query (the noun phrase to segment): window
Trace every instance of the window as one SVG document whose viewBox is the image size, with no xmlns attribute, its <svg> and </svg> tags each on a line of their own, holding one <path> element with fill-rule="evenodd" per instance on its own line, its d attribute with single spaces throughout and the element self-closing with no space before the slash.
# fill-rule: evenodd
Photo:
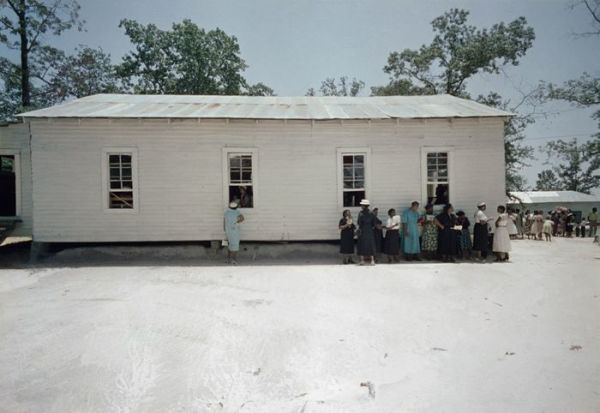
<svg viewBox="0 0 600 413">
<path fill-rule="evenodd" d="M 18 207 L 18 190 L 17 167 L 17 155 L 13 154 L 0 154 L 0 216 L 8 217 L 9 216 L 16 216 Z"/>
<path fill-rule="evenodd" d="M 253 153 L 228 153 L 227 159 L 228 171 L 228 198 L 229 202 L 237 201 L 241 208 L 253 208 L 254 206 L 253 158 Z"/>
<path fill-rule="evenodd" d="M 448 152 L 428 152 L 426 155 L 426 163 L 427 173 L 426 184 L 427 202 L 436 205 L 445 204 L 449 203 L 450 194 L 449 193 L 449 156 Z"/>
<path fill-rule="evenodd" d="M 366 176 L 365 172 L 366 168 L 366 153 L 342 153 L 342 165 L 343 187 L 342 191 L 343 195 L 343 207 L 354 207 L 359 206 L 360 201 L 366 197 L 366 187 L 365 180 Z"/>
<path fill-rule="evenodd" d="M 103 160 L 103 173 L 104 183 L 103 193 L 105 209 L 111 210 L 134 211 L 138 210 L 137 187 L 137 178 L 136 149 L 122 148 L 117 148 L 113 149 L 105 149 Z"/>
</svg>

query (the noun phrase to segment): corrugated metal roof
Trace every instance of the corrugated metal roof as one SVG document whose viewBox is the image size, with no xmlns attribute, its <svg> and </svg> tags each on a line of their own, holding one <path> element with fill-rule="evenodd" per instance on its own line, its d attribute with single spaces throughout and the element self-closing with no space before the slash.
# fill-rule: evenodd
<svg viewBox="0 0 600 413">
<path fill-rule="evenodd" d="M 596 196 L 574 191 L 527 191 L 523 192 L 510 192 L 510 195 L 519 199 L 522 203 L 526 204 L 549 203 L 557 205 L 557 206 L 563 203 L 586 202 L 595 202 L 600 204 L 600 196 Z M 509 200 L 509 202 L 515 202 L 514 198 L 513 200 Z"/>
<path fill-rule="evenodd" d="M 31 118 L 56 118 L 60 117 L 85 118 L 219 118 L 242 119 L 374 119 L 405 118 L 450 118 L 473 117 L 506 117 L 514 114 L 483 105 L 476 102 L 447 95 L 413 96 L 351 97 L 315 97 L 311 96 L 293 97 L 218 96 L 196 95 L 151 95 L 97 94 L 43 109 L 22 113 L 16 116 Z"/>
</svg>

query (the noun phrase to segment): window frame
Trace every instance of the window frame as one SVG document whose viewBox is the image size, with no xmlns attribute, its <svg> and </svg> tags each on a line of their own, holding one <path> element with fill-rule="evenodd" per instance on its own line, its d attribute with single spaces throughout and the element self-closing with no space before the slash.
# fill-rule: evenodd
<svg viewBox="0 0 600 413">
<path fill-rule="evenodd" d="M 102 207 L 104 212 L 122 214 L 137 214 L 139 211 L 139 204 L 140 200 L 139 195 L 138 164 L 138 151 L 136 147 L 108 147 L 102 149 Z M 109 194 L 110 190 L 109 155 L 131 155 L 132 181 L 133 208 L 110 208 Z"/>
<path fill-rule="evenodd" d="M 15 175 L 15 216 L 0 216 L 0 218 L 9 218 L 20 217 L 22 213 L 22 193 L 21 182 L 22 178 L 21 169 L 21 154 L 19 149 L 0 149 L 0 155 L 14 156 L 14 162 L 13 167 Z"/>
<path fill-rule="evenodd" d="M 428 182 L 427 155 L 430 153 L 438 153 L 443 152 L 447 153 L 448 181 L 448 202 L 452 204 L 454 195 L 454 151 L 454 146 L 423 146 L 421 149 L 421 198 L 423 205 L 426 205 L 428 200 L 427 189 Z"/>
<path fill-rule="evenodd" d="M 252 172 L 252 207 L 240 207 L 239 210 L 250 211 L 256 209 L 258 205 L 258 192 L 259 194 L 258 185 L 258 149 L 255 147 L 222 147 L 222 162 L 223 184 L 223 204 L 226 208 L 229 204 L 230 173 L 229 168 L 229 155 L 250 155 L 252 163 L 251 174 Z"/>
<path fill-rule="evenodd" d="M 344 148 L 337 148 L 337 160 L 336 164 L 337 170 L 337 181 L 338 185 L 337 196 L 338 209 L 358 209 L 358 206 L 344 206 L 344 193 L 354 191 L 357 189 L 344 188 L 344 182 L 343 167 L 344 169 L 343 157 L 351 155 L 364 155 L 364 186 L 365 198 L 368 199 L 371 188 L 371 164 L 370 160 L 371 154 L 371 147 L 346 147 Z"/>
</svg>

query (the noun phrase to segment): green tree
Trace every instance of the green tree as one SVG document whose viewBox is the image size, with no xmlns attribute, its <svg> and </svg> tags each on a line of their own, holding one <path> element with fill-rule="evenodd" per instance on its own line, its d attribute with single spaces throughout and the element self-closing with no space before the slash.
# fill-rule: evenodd
<svg viewBox="0 0 600 413">
<path fill-rule="evenodd" d="M 532 114 L 520 114 L 511 118 L 505 123 L 504 130 L 505 167 L 506 191 L 521 191 L 525 189 L 526 181 L 520 172 L 525 167 L 529 166 L 528 161 L 533 159 L 534 148 L 524 144 L 525 134 L 525 128 L 534 122 L 534 118 Z M 480 95 L 477 99 L 478 102 L 484 104 L 504 110 L 512 112 L 516 112 L 522 104 L 533 98 L 535 90 L 524 96 L 518 103 L 512 106 L 510 100 L 503 100 L 499 94 L 492 92 L 485 96 Z"/>
<path fill-rule="evenodd" d="M 389 55 L 387 64 L 384 68 L 384 72 L 390 74 L 390 83 L 387 90 L 393 93 L 397 90 L 407 90 L 416 94 L 449 94 L 457 96 L 468 97 L 466 90 L 466 80 L 479 73 L 498 73 L 502 67 L 509 64 L 518 65 L 520 60 L 531 47 L 535 36 L 533 28 L 528 26 L 525 17 L 520 17 L 509 23 L 498 23 L 489 28 L 480 29 L 467 24 L 468 10 L 452 9 L 431 21 L 435 37 L 429 45 L 423 45 L 417 50 L 406 49 L 401 52 L 393 52 Z M 374 94 L 379 94 L 387 89 L 375 88 Z"/>
<path fill-rule="evenodd" d="M 321 85 L 318 91 L 324 96 L 357 96 L 365 86 L 364 82 L 355 78 L 349 80 L 348 76 L 341 76 L 338 81 L 336 78 L 327 78 L 321 82 Z M 306 94 L 308 96 L 315 96 L 316 92 L 313 88 L 309 88 Z"/>
<path fill-rule="evenodd" d="M 47 68 L 31 65 L 32 55 L 48 53 L 51 48 L 43 43 L 49 35 L 58 36 L 66 30 L 76 27 L 81 31 L 83 22 L 79 17 L 80 6 L 76 0 L 53 0 L 49 1 L 37 0 L 0 0 L 0 42 L 10 49 L 18 50 L 20 58 L 19 64 L 9 65 L 3 64 L 3 69 L 9 72 L 2 72 L 2 79 L 5 87 L 13 88 L 14 76 L 20 76 L 20 103 L 22 107 L 28 107 L 32 105 L 32 96 L 35 86 L 31 84 L 33 79 Z"/>
<path fill-rule="evenodd" d="M 126 85 L 132 87 L 135 93 L 233 95 L 274 92 L 263 84 L 249 86 L 241 73 L 248 67 L 241 57 L 239 45 L 235 36 L 230 36 L 220 29 L 206 31 L 187 19 L 180 23 L 173 24 L 171 30 L 162 30 L 153 24 L 143 25 L 133 20 L 124 19 L 119 23 L 134 46 L 134 50 L 125 55 L 117 70 Z"/>
<path fill-rule="evenodd" d="M 551 165 L 551 169 L 555 174 L 557 178 L 558 188 L 565 190 L 569 190 L 590 193 L 591 189 L 596 188 L 600 183 L 600 175 L 594 165 L 586 161 L 586 152 L 587 148 L 586 144 L 579 144 L 576 137 L 569 141 L 559 140 L 549 142 L 546 146 L 539 149 L 546 151 L 547 157 L 546 164 Z"/>
<path fill-rule="evenodd" d="M 535 189 L 539 191 L 546 191 L 561 190 L 560 185 L 556 176 L 554 172 L 550 169 L 546 169 L 537 174 L 537 179 Z"/>
<path fill-rule="evenodd" d="M 591 108 L 598 108 L 600 104 L 600 77 L 589 74 L 584 72 L 579 78 L 566 81 L 561 87 L 551 83 L 542 82 L 541 86 L 547 97 L 551 99 L 567 101 L 578 107 Z M 596 172 L 600 172 L 600 131 L 592 136 L 592 140 L 581 144 L 583 161 L 587 162 L 591 169 Z M 571 8 L 580 7 L 584 7 L 588 12 L 591 18 L 591 23 L 593 27 L 591 31 L 580 33 L 578 35 L 587 36 L 596 36 L 600 35 L 600 0 L 578 0 L 571 4 Z M 600 107 L 592 114 L 592 118 L 596 120 L 600 130 Z"/>
</svg>

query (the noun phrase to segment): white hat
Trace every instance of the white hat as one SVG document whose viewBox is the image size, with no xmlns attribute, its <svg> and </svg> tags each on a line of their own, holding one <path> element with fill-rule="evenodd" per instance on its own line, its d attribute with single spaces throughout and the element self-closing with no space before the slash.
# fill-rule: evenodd
<svg viewBox="0 0 600 413">
<path fill-rule="evenodd" d="M 363 199 L 360 201 L 360 205 L 363 206 L 369 206 L 370 204 L 369 200 L 367 199 Z"/>
<path fill-rule="evenodd" d="M 238 203 L 234 201 L 232 202 L 230 202 L 229 207 L 229 208 L 234 209 L 238 207 Z"/>
<path fill-rule="evenodd" d="M 486 203 L 484 202 L 480 202 L 477 206 L 479 207 L 486 206 Z"/>
</svg>

